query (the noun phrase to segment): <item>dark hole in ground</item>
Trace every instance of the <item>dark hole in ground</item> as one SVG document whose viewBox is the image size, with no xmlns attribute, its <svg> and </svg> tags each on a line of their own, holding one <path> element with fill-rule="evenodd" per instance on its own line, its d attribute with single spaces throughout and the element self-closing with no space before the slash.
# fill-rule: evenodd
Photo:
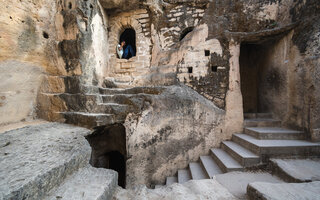
<svg viewBox="0 0 320 200">
<path fill-rule="evenodd" d="M 184 29 L 181 34 L 180 36 L 180 40 L 179 38 L 180 42 L 186 35 L 192 31 L 193 31 L 194 27 L 189 27 L 185 29 Z"/>
<path fill-rule="evenodd" d="M 125 127 L 121 124 L 113 124 L 115 125 L 110 125 L 102 127 L 97 128 L 91 135 L 87 136 L 87 139 L 90 144 L 92 151 L 90 163 L 93 167 L 101 168 L 105 168 L 114 170 L 118 172 L 118 183 L 121 187 L 125 188 L 126 182 L 126 140 Z"/>
<path fill-rule="evenodd" d="M 48 32 L 47 34 L 44 30 L 43 32 L 43 37 L 47 39 L 49 38 Z"/>
<path fill-rule="evenodd" d="M 120 36 L 120 40 L 119 42 L 120 44 L 123 40 L 124 42 L 125 40 L 126 44 L 124 48 L 125 49 L 130 45 L 135 53 L 136 51 L 136 33 L 134 29 L 130 28 L 126 28 Z M 129 52 L 129 54 L 127 58 L 128 59 L 134 56 Z"/>
</svg>

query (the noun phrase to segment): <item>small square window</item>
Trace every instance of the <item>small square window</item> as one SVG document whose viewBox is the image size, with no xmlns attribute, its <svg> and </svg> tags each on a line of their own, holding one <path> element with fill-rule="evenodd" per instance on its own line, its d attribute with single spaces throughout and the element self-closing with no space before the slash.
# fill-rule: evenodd
<svg viewBox="0 0 320 200">
<path fill-rule="evenodd" d="M 205 51 L 205 56 L 210 56 L 210 50 L 205 50 L 204 53 Z"/>
<path fill-rule="evenodd" d="M 217 70 L 218 66 L 211 66 L 211 71 L 213 72 L 217 72 Z"/>
<path fill-rule="evenodd" d="M 188 67 L 188 73 L 192 73 L 193 71 L 193 67 Z"/>
</svg>

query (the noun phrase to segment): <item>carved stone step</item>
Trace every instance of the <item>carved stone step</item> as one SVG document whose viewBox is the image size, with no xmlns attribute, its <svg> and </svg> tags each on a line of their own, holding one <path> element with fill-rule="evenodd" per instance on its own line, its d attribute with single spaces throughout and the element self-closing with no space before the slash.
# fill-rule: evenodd
<svg viewBox="0 0 320 200">
<path fill-rule="evenodd" d="M 261 156 L 262 156 L 262 161 L 266 161 L 265 159 L 274 157 L 285 156 L 309 156 L 311 155 L 316 156 L 320 155 L 320 143 L 314 143 L 302 140 L 260 140 L 248 135 L 244 134 L 233 134 L 232 140 L 238 144 Z"/>
<path fill-rule="evenodd" d="M 177 177 L 167 177 L 166 180 L 166 186 L 169 186 L 173 184 L 178 182 L 178 181 Z"/>
<path fill-rule="evenodd" d="M 220 168 L 216 163 L 212 157 L 210 156 L 200 156 L 200 160 L 202 165 L 209 177 L 211 180 L 215 175 L 219 174 L 223 173 L 222 172 Z"/>
<path fill-rule="evenodd" d="M 234 142 L 230 141 L 223 141 L 221 145 L 222 149 L 225 151 L 241 164 L 242 166 L 247 167 L 258 165 L 260 162 L 260 157 L 249 150 Z"/>
<path fill-rule="evenodd" d="M 284 128 L 276 127 L 246 127 L 244 130 L 245 133 L 259 139 L 303 139 L 303 132 L 301 131 L 292 130 Z"/>
<path fill-rule="evenodd" d="M 218 165 L 222 170 L 224 172 L 239 171 L 243 171 L 243 166 L 241 165 L 233 158 L 226 152 L 221 149 L 211 149 L 210 152 L 214 159 Z"/>
<path fill-rule="evenodd" d="M 209 178 L 207 174 L 203 168 L 200 163 L 192 162 L 190 164 L 189 162 L 189 167 L 191 174 L 192 179 L 194 180 L 207 179 Z"/>
<path fill-rule="evenodd" d="M 93 128 L 99 126 L 111 124 L 116 123 L 115 116 L 111 114 L 97 113 L 76 112 L 62 112 L 61 114 L 63 115 L 66 121 L 65 122 L 67 123 L 76 125 L 89 128 Z"/>
<path fill-rule="evenodd" d="M 187 181 L 191 180 L 191 175 L 189 170 L 187 169 L 181 169 L 183 170 L 178 170 L 178 183 L 182 184 L 183 183 L 187 182 Z"/>
<path fill-rule="evenodd" d="M 247 127 L 279 127 L 281 125 L 281 121 L 280 120 L 276 120 L 271 118 L 256 118 L 254 119 L 245 119 L 244 122 L 244 126 Z"/>
</svg>

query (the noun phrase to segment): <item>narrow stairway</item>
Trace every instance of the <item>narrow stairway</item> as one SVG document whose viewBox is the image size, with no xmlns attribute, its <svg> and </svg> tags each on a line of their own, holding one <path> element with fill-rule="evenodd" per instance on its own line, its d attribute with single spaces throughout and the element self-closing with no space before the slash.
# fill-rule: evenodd
<svg viewBox="0 0 320 200">
<path fill-rule="evenodd" d="M 244 131 L 245 132 L 233 135 L 231 141 L 223 141 L 221 144 L 221 148 L 216 148 L 210 149 L 209 155 L 204 156 L 200 156 L 199 162 L 191 162 L 187 169 L 181 169 L 177 171 L 177 176 L 167 177 L 166 184 L 168 186 L 174 183 L 183 183 L 189 180 L 210 179 L 219 174 L 234 171 L 242 171 L 250 167 L 266 164 L 269 160 L 269 158 L 299 156 L 307 157 L 320 155 L 320 144 L 311 142 L 304 140 L 304 134 L 303 132 L 280 127 L 281 121 L 272 118 L 271 113 L 246 113 L 245 116 L 244 127 Z M 156 185 L 155 188 L 162 187 L 161 185 Z"/>
<path fill-rule="evenodd" d="M 129 112 L 139 112 L 144 105 L 144 101 L 149 99 L 151 95 L 156 95 L 162 92 L 163 88 L 159 87 L 148 87 L 122 88 L 102 88 L 95 86 L 87 86 L 81 85 L 80 89 L 68 91 L 64 93 L 42 93 L 41 95 L 49 102 L 54 105 L 60 105 L 50 109 L 56 112 L 50 115 L 55 116 L 54 121 L 58 119 L 63 119 L 63 122 L 89 128 L 93 128 L 99 126 L 117 123 L 123 123 L 126 117 Z"/>
</svg>

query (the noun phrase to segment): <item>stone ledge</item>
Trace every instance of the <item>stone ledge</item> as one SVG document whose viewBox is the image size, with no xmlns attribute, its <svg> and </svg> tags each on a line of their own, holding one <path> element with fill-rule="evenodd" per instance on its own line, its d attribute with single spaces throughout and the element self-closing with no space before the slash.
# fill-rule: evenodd
<svg viewBox="0 0 320 200">
<path fill-rule="evenodd" d="M 90 131 L 86 129 L 68 125 L 56 123 L 45 123 L 43 124 L 30 126 L 6 132 L 0 135 L 0 152 L 1 156 L 0 163 L 0 199 L 40 199 L 52 189 L 61 183 L 69 175 L 73 173 L 82 167 L 88 165 L 91 152 L 90 146 L 84 136 L 88 135 Z"/>
</svg>

